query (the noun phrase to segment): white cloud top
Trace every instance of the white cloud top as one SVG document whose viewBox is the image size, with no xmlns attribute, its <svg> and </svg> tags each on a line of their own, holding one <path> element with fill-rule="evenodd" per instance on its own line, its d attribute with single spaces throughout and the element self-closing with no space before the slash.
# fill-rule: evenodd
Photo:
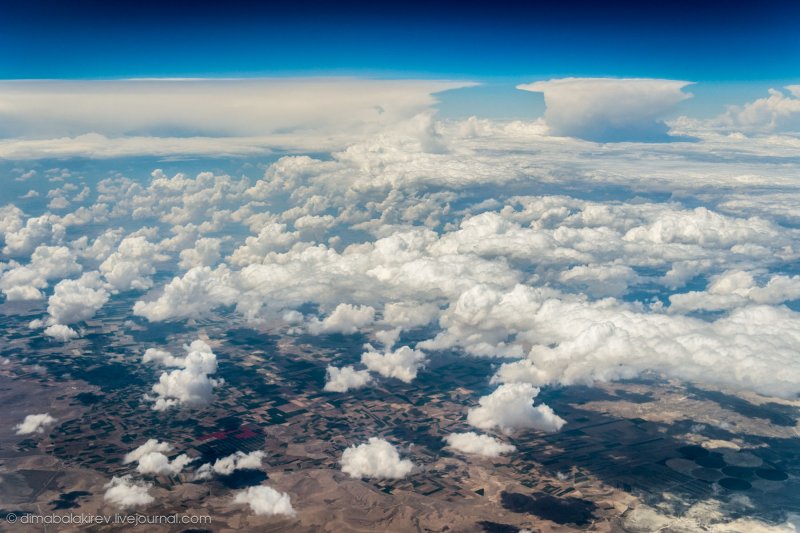
<svg viewBox="0 0 800 533">
<path fill-rule="evenodd" d="M 343 472 L 355 478 L 383 478 L 398 479 L 407 476 L 412 470 L 414 466 L 410 460 L 400 458 L 398 450 L 389 442 L 381 438 L 371 437 L 367 443 L 351 446 L 343 452 L 340 462 Z"/>
<path fill-rule="evenodd" d="M 155 393 L 153 410 L 163 410 L 180 405 L 191 407 L 196 407 L 204 405 L 210 402 L 213 396 L 213 389 L 222 384 L 222 381 L 208 377 L 216 372 L 217 368 L 216 356 L 209 345 L 201 340 L 194 340 L 192 344 L 184 347 L 188 354 L 181 360 L 161 357 L 161 361 L 168 361 L 175 364 L 181 368 L 170 371 L 164 371 L 157 382 L 151 389 Z"/>
<path fill-rule="evenodd" d="M 672 80 L 637 78 L 564 78 L 519 85 L 517 89 L 543 93 L 546 106 L 545 121 L 552 134 L 602 142 L 625 141 L 645 141 L 666 140 L 668 129 L 661 120 L 678 103 L 692 96 L 682 91 L 690 82 Z"/>
<path fill-rule="evenodd" d="M 249 505 L 252 511 L 258 515 L 265 515 L 269 516 L 276 515 L 293 516 L 296 514 L 291 504 L 290 495 L 277 491 L 273 488 L 262 485 L 251 487 L 237 493 L 234 498 L 234 503 Z"/>
<path fill-rule="evenodd" d="M 544 404 L 533 406 L 534 399 L 539 393 L 539 389 L 527 383 L 513 383 L 502 385 L 490 394 L 481 398 L 478 406 L 470 409 L 468 413 L 467 422 L 474 427 L 482 429 L 498 428 L 507 434 L 519 429 L 534 429 L 547 432 L 558 432 L 566 422 L 554 413 L 550 407 Z"/>
<path fill-rule="evenodd" d="M 53 417 L 46 413 L 36 414 L 26 415 L 25 419 L 21 423 L 14 426 L 17 435 L 26 435 L 36 433 L 42 433 L 50 426 L 56 422 L 56 418 Z"/>
<path fill-rule="evenodd" d="M 372 382 L 372 378 L 367 370 L 355 370 L 353 366 L 347 366 L 339 368 L 332 366 L 328 366 L 326 371 L 328 376 L 323 390 L 331 392 L 346 392 L 351 389 L 361 388 Z"/>
<path fill-rule="evenodd" d="M 238 470 L 249 469 L 260 469 L 265 455 L 263 451 L 257 450 L 249 453 L 238 451 L 228 456 L 216 460 L 213 464 L 207 463 L 198 468 L 195 474 L 195 479 L 207 479 L 214 473 L 221 475 L 229 475 Z"/>
<path fill-rule="evenodd" d="M 155 501 L 154 497 L 149 494 L 149 490 L 152 486 L 151 484 L 135 481 L 129 476 L 115 477 L 103 487 L 107 489 L 103 499 L 116 507 L 124 509 L 139 506 L 145 506 Z"/>
<path fill-rule="evenodd" d="M 0 157 L 17 158 L 66 155 L 116 156 L 146 153 L 167 154 L 196 154 L 214 152 L 219 154 L 265 152 L 271 147 L 302 146 L 314 150 L 321 147 L 334 148 L 363 135 L 414 116 L 435 104 L 434 92 L 472 85 L 468 82 L 425 80 L 370 80 L 347 78 L 285 79 L 216 79 L 59 81 L 55 80 L 0 81 L 0 137 L 17 137 L 0 143 Z"/>
<path fill-rule="evenodd" d="M 503 442 L 492 436 L 479 434 L 474 432 L 465 432 L 463 433 L 456 433 L 448 435 L 445 439 L 449 447 L 461 453 L 478 455 L 486 457 L 497 457 L 503 454 L 512 452 L 516 450 L 515 446 Z"/>
</svg>

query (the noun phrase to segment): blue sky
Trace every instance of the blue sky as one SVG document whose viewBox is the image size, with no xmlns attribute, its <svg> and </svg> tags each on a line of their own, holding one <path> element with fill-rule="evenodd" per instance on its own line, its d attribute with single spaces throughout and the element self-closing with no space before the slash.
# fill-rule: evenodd
<svg viewBox="0 0 800 533">
<path fill-rule="evenodd" d="M 350 74 L 374 76 L 445 76 L 496 81 L 565 76 L 637 76 L 710 81 L 748 82 L 797 78 L 800 62 L 800 8 L 797 2 L 744 3 L 722 2 L 562 2 L 545 4 L 499 1 L 478 6 L 461 3 L 391 3 L 337 2 L 322 7 L 305 3 L 281 6 L 239 0 L 216 2 L 117 2 L 32 0 L 28 2 L 6 3 L 0 10 L 0 78 L 103 78 L 150 76 L 247 76 L 315 74 Z"/>
</svg>

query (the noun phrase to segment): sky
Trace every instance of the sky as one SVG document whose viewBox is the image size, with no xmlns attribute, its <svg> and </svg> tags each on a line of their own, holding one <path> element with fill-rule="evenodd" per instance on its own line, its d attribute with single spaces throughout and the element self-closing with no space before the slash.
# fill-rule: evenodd
<svg viewBox="0 0 800 533">
<path fill-rule="evenodd" d="M 511 2 L 504 0 L 488 4 L 408 2 L 396 3 L 346 1 L 316 5 L 304 2 L 278 3 L 237 0 L 225 2 L 196 1 L 158 2 L 152 0 L 111 2 L 34 0 L 27 2 L 6 2 L 0 9 L 0 79 L 157 77 L 284 76 L 331 74 L 391 77 L 452 77 L 483 80 L 583 76 L 654 77 L 700 81 L 747 82 L 796 78 L 800 64 L 800 7 L 796 2 L 776 1 L 767 3 L 710 1 L 633 2 L 621 1 Z"/>
</svg>

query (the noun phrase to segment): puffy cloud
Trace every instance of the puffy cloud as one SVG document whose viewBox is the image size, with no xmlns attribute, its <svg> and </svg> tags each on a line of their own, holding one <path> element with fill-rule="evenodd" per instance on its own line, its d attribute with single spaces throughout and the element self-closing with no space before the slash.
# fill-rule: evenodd
<svg viewBox="0 0 800 533">
<path fill-rule="evenodd" d="M 202 340 L 194 340 L 191 345 L 185 346 L 187 354 L 180 364 L 181 368 L 167 372 L 162 372 L 158 382 L 151 389 L 155 393 L 153 410 L 164 410 L 174 406 L 185 405 L 192 407 L 205 405 L 211 401 L 214 388 L 222 384 L 222 380 L 213 379 L 208 376 L 217 371 L 217 360 L 209 345 Z"/>
<path fill-rule="evenodd" d="M 446 436 L 445 440 L 451 448 L 460 452 L 468 454 L 474 454 L 486 457 L 497 457 L 505 453 L 509 453 L 515 451 L 516 447 L 510 444 L 505 443 L 493 437 L 472 432 L 467 432 L 463 433 L 456 433 Z"/>
<path fill-rule="evenodd" d="M 46 413 L 41 414 L 36 414 L 26 415 L 25 419 L 14 427 L 17 435 L 25 435 L 35 433 L 42 433 L 51 425 L 56 422 L 55 418 Z"/>
<path fill-rule="evenodd" d="M 678 103 L 692 96 L 681 91 L 691 82 L 658 79 L 616 78 L 564 78 L 519 85 L 517 89 L 543 93 L 546 106 L 544 118 L 551 134 L 562 136 L 569 136 L 599 142 L 638 141 L 661 141 L 669 139 L 667 126 L 660 120 Z"/>
<path fill-rule="evenodd" d="M 111 287 L 116 290 L 143 290 L 149 288 L 152 284 L 150 277 L 156 272 L 154 263 L 167 259 L 164 255 L 159 253 L 158 246 L 149 242 L 145 236 L 140 235 L 125 237 L 119 245 L 117 251 L 113 253 L 100 265 L 99 269 Z"/>
<path fill-rule="evenodd" d="M 48 313 L 52 322 L 67 325 L 72 324 L 90 319 L 109 300 L 109 294 L 100 280 L 97 272 L 84 273 L 78 280 L 62 280 L 55 287 L 54 292 L 48 300 Z"/>
<path fill-rule="evenodd" d="M 395 350 L 382 353 L 374 351 L 369 351 L 362 354 L 361 361 L 369 370 L 376 372 L 385 377 L 396 378 L 407 383 L 409 383 L 415 379 L 419 370 L 427 361 L 425 354 L 420 350 L 416 350 L 407 346 L 403 346 Z"/>
<path fill-rule="evenodd" d="M 6 296 L 7 301 L 24 300 L 38 300 L 44 297 L 40 290 L 47 287 L 49 280 L 56 278 L 63 277 L 80 272 L 81 267 L 76 261 L 76 257 L 67 247 L 61 246 L 56 247 L 43 245 L 36 248 L 32 254 L 30 263 L 26 265 L 18 265 L 4 272 L 0 278 L 0 289 Z"/>
<path fill-rule="evenodd" d="M 361 388 L 372 382 L 372 378 L 367 370 L 355 370 L 353 366 L 347 366 L 339 368 L 329 365 L 327 368 L 327 379 L 324 387 L 324 391 L 344 393 L 351 389 Z"/>
<path fill-rule="evenodd" d="M 414 466 L 410 460 L 401 459 L 398 450 L 389 442 L 381 438 L 371 437 L 367 443 L 351 446 L 343 452 L 340 463 L 344 472 L 355 478 L 384 478 L 397 479 L 405 477 L 410 473 Z"/>
<path fill-rule="evenodd" d="M 49 214 L 28 218 L 23 225 L 17 223 L 16 212 L 6 215 L 6 220 L 3 224 L 8 226 L 4 230 L 5 246 L 2 253 L 12 256 L 18 256 L 28 254 L 41 244 L 59 244 L 65 236 L 66 228 L 58 216 Z"/>
<path fill-rule="evenodd" d="M 195 460 L 190 458 L 185 454 L 181 454 L 171 460 L 162 452 L 168 452 L 172 450 L 172 446 L 165 442 L 160 442 L 155 439 L 149 439 L 149 440 L 125 456 L 123 463 L 138 462 L 137 471 L 142 474 L 169 475 L 174 475 L 179 473 L 189 464 Z"/>
<path fill-rule="evenodd" d="M 127 464 L 138 461 L 144 456 L 151 453 L 160 453 L 172 451 L 172 446 L 166 442 L 161 442 L 156 439 L 148 439 L 146 442 L 127 454 L 126 455 L 123 460 L 123 464 Z"/>
<path fill-rule="evenodd" d="M 195 477 L 196 480 L 209 478 L 212 473 L 223 475 L 229 475 L 237 470 L 248 469 L 260 469 L 265 453 L 259 450 L 248 453 L 238 451 L 228 456 L 216 460 L 213 464 L 209 463 L 203 465 L 196 470 Z"/>
<path fill-rule="evenodd" d="M 268 516 L 277 515 L 294 516 L 295 512 L 291 504 L 291 500 L 288 494 L 277 491 L 270 487 L 261 485 L 250 487 L 237 493 L 234 498 L 234 503 L 239 504 L 247 504 L 255 514 Z"/>
<path fill-rule="evenodd" d="M 157 452 L 144 455 L 138 462 L 137 471 L 142 474 L 173 475 L 180 473 L 185 467 L 194 460 L 188 457 L 186 454 L 182 454 L 171 460 L 165 455 Z"/>
<path fill-rule="evenodd" d="M 103 487 L 107 489 L 104 495 L 104 500 L 119 508 L 126 508 L 138 506 L 147 505 L 154 501 L 154 497 L 149 494 L 149 489 L 153 485 L 135 481 L 128 475 L 120 477 L 113 476 L 111 481 Z"/>
<path fill-rule="evenodd" d="M 711 121 L 711 125 L 750 133 L 762 133 L 787 132 L 800 133 L 800 85 L 786 86 L 785 91 L 773 89 L 768 90 L 768 96 L 754 100 L 741 106 L 730 106 L 722 115 Z"/>
<path fill-rule="evenodd" d="M 193 248 L 186 249 L 180 252 L 180 256 L 179 267 L 187 270 L 193 267 L 201 266 L 213 266 L 220 258 L 220 239 L 216 238 L 201 238 L 196 241 Z"/>
<path fill-rule="evenodd" d="M 533 407 L 534 398 L 539 394 L 539 389 L 527 383 L 511 383 L 502 385 L 490 394 L 479 399 L 479 406 L 471 408 L 468 413 L 467 421 L 470 425 L 482 429 L 498 428 L 505 433 L 510 433 L 517 429 L 534 429 L 547 432 L 558 432 L 566 422 L 554 413 L 552 409 L 544 403 Z"/>
<path fill-rule="evenodd" d="M 324 320 L 310 322 L 308 328 L 310 332 L 314 334 L 331 333 L 337 333 L 352 334 L 357 332 L 362 328 L 370 324 L 374 321 L 375 313 L 375 309 L 369 306 L 356 306 L 349 304 L 339 304 Z"/>
<path fill-rule="evenodd" d="M 142 359 L 143 363 L 155 362 L 168 367 L 180 367 L 184 366 L 185 362 L 184 358 L 175 356 L 168 351 L 154 348 L 149 348 L 144 352 Z"/>
<path fill-rule="evenodd" d="M 133 308 L 133 314 L 147 318 L 150 321 L 160 321 L 178 318 L 200 317 L 220 305 L 230 305 L 236 301 L 237 293 L 227 282 L 230 274 L 226 267 L 222 266 L 214 270 L 208 267 L 195 267 L 191 269 L 182 277 L 175 277 L 164 289 L 160 296 L 151 301 L 137 301 Z"/>
<path fill-rule="evenodd" d="M 717 276 L 712 277 L 706 291 L 691 291 L 686 293 L 674 294 L 669 297 L 670 303 L 669 311 L 684 313 L 699 310 L 714 311 L 725 310 L 754 303 L 761 304 L 777 304 L 794 300 L 800 300 L 800 276 L 775 275 L 770 277 L 763 286 L 758 285 L 751 273 L 738 270 L 724 272 Z"/>
<path fill-rule="evenodd" d="M 440 310 L 436 304 L 430 303 L 391 302 L 386 304 L 383 310 L 383 317 L 382 322 L 392 326 L 408 329 L 424 326 L 432 322 L 438 318 Z"/>
<path fill-rule="evenodd" d="M 80 335 L 76 330 L 68 326 L 61 324 L 53 324 L 47 327 L 46 327 L 43 333 L 47 336 L 53 338 L 62 342 L 66 342 L 72 339 L 80 337 Z"/>
</svg>

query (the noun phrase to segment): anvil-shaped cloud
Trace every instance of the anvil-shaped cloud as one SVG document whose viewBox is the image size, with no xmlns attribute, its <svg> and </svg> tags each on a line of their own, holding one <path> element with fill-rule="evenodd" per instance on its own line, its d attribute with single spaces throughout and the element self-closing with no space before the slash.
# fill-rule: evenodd
<svg viewBox="0 0 800 533">
<path fill-rule="evenodd" d="M 265 147 L 297 147 L 298 143 L 341 148 L 356 137 L 407 119 L 427 110 L 437 102 L 434 93 L 474 85 L 470 82 L 438 80 L 388 80 L 341 78 L 262 78 L 258 79 L 138 79 L 116 80 L 17 80 L 0 82 L 0 144 L 12 143 L 13 157 L 28 154 L 71 156 L 102 153 L 108 156 L 143 153 L 203 153 L 210 149 L 217 153 L 263 152 Z"/>
<path fill-rule="evenodd" d="M 545 120 L 551 134 L 601 142 L 637 141 L 654 142 L 670 140 L 667 125 L 660 120 L 678 103 L 692 96 L 681 89 L 692 82 L 658 79 L 636 78 L 563 78 L 518 85 L 517 89 L 543 93 L 546 105 Z"/>
</svg>

